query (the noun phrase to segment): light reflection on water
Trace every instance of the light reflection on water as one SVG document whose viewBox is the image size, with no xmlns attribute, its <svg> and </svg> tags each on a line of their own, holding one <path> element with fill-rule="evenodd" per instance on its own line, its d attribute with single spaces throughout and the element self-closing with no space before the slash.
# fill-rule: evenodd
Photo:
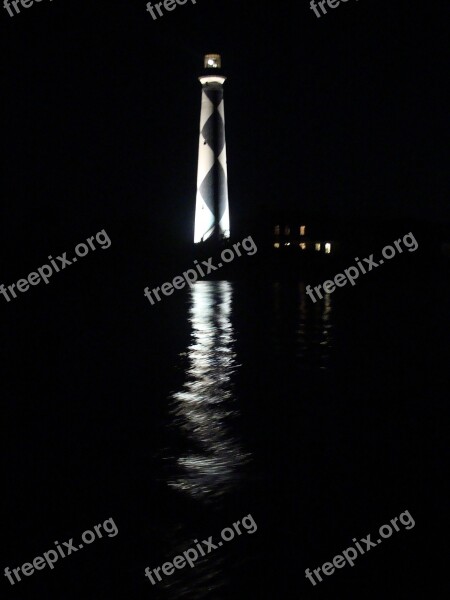
<svg viewBox="0 0 450 600">
<path fill-rule="evenodd" d="M 273 284 L 273 307 L 274 319 L 272 329 L 275 355 L 284 358 L 288 364 L 295 358 L 297 366 L 303 370 L 325 370 L 329 368 L 335 338 L 333 304 L 330 294 L 325 294 L 323 299 L 315 303 L 307 296 L 305 282 L 300 282 L 295 290 L 280 283 Z"/>
<path fill-rule="evenodd" d="M 178 366 L 182 369 L 184 380 L 179 389 L 170 394 L 168 401 L 169 420 L 168 427 L 175 442 L 165 456 L 169 465 L 165 480 L 170 488 L 180 494 L 179 499 L 193 500 L 202 510 L 191 513 L 193 506 L 188 502 L 187 518 L 182 517 L 184 502 L 180 503 L 178 517 L 164 530 L 169 556 L 179 555 L 191 545 L 194 538 L 201 539 L 200 528 L 208 535 L 217 536 L 220 529 L 229 523 L 224 522 L 216 529 L 217 518 L 234 492 L 243 493 L 242 479 L 252 456 L 244 449 L 239 433 L 240 405 L 242 397 L 236 398 L 234 384 L 239 366 L 233 322 L 239 323 L 239 308 L 245 324 L 240 330 L 244 340 L 257 340 L 263 343 L 250 343 L 251 355 L 244 357 L 246 378 L 253 373 L 262 378 L 270 376 L 281 364 L 289 377 L 294 373 L 297 382 L 297 368 L 314 371 L 327 368 L 333 343 L 333 315 L 330 295 L 316 305 L 306 296 L 304 284 L 293 285 L 273 284 L 263 296 L 253 289 L 253 295 L 244 287 L 240 288 L 227 281 L 196 283 L 189 293 L 186 317 L 191 328 L 186 350 L 178 356 Z M 244 556 L 237 555 L 231 544 L 199 560 L 194 570 L 184 569 L 163 580 L 161 587 L 170 600 L 181 598 L 222 600 L 234 572 L 243 567 Z M 249 301 L 258 303 L 251 308 L 252 319 L 247 319 Z M 234 308 L 235 296 L 239 298 L 240 305 Z"/>
<path fill-rule="evenodd" d="M 233 390 L 233 376 L 237 368 L 234 333 L 231 319 L 233 292 L 232 284 L 226 281 L 214 282 L 203 281 L 195 284 L 190 293 L 190 305 L 188 319 L 191 326 L 190 342 L 183 357 L 188 362 L 185 371 L 186 379 L 181 390 L 170 395 L 169 402 L 169 411 L 172 417 L 170 426 L 183 436 L 189 449 L 176 458 L 175 473 L 169 478 L 168 486 L 205 502 L 214 501 L 231 490 L 239 480 L 239 468 L 250 459 L 244 452 L 233 430 L 233 424 L 239 415 Z"/>
<path fill-rule="evenodd" d="M 299 319 L 297 331 L 297 356 L 304 362 L 308 359 L 315 359 L 320 369 L 327 369 L 333 344 L 333 331 L 334 327 L 333 322 L 332 302 L 330 294 L 325 294 L 322 302 L 313 303 L 306 294 L 305 283 L 299 284 Z"/>
<path fill-rule="evenodd" d="M 233 386 L 236 372 L 239 367 L 235 349 L 235 337 L 232 318 L 234 292 L 232 283 L 227 281 L 202 281 L 195 284 L 189 294 L 187 317 L 191 329 L 188 347 L 180 354 L 179 362 L 183 369 L 185 381 L 180 389 L 169 396 L 169 426 L 179 443 L 169 459 L 172 466 L 167 481 L 169 487 L 205 503 L 216 503 L 238 485 L 245 464 L 249 462 L 250 456 L 243 448 L 238 433 L 239 409 Z M 321 302 L 313 303 L 305 292 L 305 284 L 302 282 L 295 286 L 275 283 L 268 297 L 274 358 L 278 357 L 287 368 L 295 362 L 297 368 L 310 371 L 329 369 L 334 343 L 333 303 L 328 293 Z M 255 328 L 255 322 L 248 322 L 248 330 Z"/>
</svg>

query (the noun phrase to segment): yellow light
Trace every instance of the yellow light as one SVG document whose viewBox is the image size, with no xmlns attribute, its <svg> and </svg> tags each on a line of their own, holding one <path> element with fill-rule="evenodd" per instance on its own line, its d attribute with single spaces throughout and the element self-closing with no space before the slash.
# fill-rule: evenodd
<svg viewBox="0 0 450 600">
<path fill-rule="evenodd" d="M 274 248 L 279 248 L 280 246 L 281 245 L 277 242 L 273 244 L 274 246 Z"/>
<path fill-rule="evenodd" d="M 218 54 L 206 54 L 204 58 L 204 67 L 207 68 L 220 68 L 221 66 L 221 56 Z"/>
<path fill-rule="evenodd" d="M 319 243 L 315 243 L 315 249 L 316 251 L 320 251 L 321 249 L 321 244 Z"/>
<path fill-rule="evenodd" d="M 300 236 L 304 236 L 305 235 L 305 231 L 306 229 L 305 225 L 301 225 L 303 226 L 300 226 Z"/>
<path fill-rule="evenodd" d="M 325 252 L 326 254 L 330 254 L 331 252 L 331 244 L 329 243 L 325 243 Z"/>
<path fill-rule="evenodd" d="M 307 249 L 306 248 L 306 243 L 303 242 L 299 244 L 299 247 L 303 250 Z"/>
</svg>

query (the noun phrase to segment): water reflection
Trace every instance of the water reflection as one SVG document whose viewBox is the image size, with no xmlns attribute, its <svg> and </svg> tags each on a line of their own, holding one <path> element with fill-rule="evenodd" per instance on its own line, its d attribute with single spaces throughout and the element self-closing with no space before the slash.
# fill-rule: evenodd
<svg viewBox="0 0 450 600">
<path fill-rule="evenodd" d="M 333 331 L 334 327 L 332 319 L 333 315 L 332 308 L 332 302 L 330 294 L 325 294 L 323 300 L 314 304 L 306 294 L 305 285 L 303 282 L 299 284 L 299 321 L 297 331 L 297 355 L 304 363 L 307 360 L 312 361 L 321 369 L 328 369 L 330 357 L 333 344 Z"/>
<path fill-rule="evenodd" d="M 306 287 L 304 282 L 300 282 L 294 292 L 291 286 L 284 286 L 280 283 L 274 283 L 273 291 L 274 325 L 273 330 L 274 348 L 277 355 L 283 357 L 288 362 L 295 357 L 297 366 L 305 370 L 328 369 L 334 344 L 333 302 L 330 294 L 325 294 L 323 300 L 313 303 L 306 293 Z"/>
<path fill-rule="evenodd" d="M 280 381 L 294 382 L 295 390 L 299 383 L 298 368 L 313 370 L 327 368 L 332 347 L 334 330 L 332 304 L 329 296 L 314 305 L 306 295 L 303 284 L 268 284 L 262 293 L 241 283 L 235 287 L 229 282 L 203 282 L 196 283 L 189 296 L 187 314 L 190 332 L 186 350 L 179 356 L 178 363 L 182 369 L 183 381 L 179 389 L 171 394 L 168 399 L 170 440 L 169 470 L 165 472 L 165 482 L 179 494 L 169 494 L 172 500 L 175 496 L 175 513 L 171 512 L 169 522 L 164 528 L 164 557 L 178 556 L 191 545 L 193 539 L 204 539 L 211 535 L 217 538 L 219 531 L 229 523 L 228 514 L 246 514 L 243 509 L 237 512 L 235 507 L 245 503 L 245 485 L 241 485 L 246 470 L 255 477 L 255 469 L 245 469 L 250 456 L 244 452 L 239 433 L 239 406 L 233 386 L 239 368 L 233 322 L 246 322 L 241 331 L 242 353 L 246 364 L 243 370 L 240 388 L 264 393 L 267 406 L 274 407 L 280 400 Z M 237 573 L 245 573 L 245 556 L 236 551 L 238 546 L 226 545 L 199 560 L 195 569 L 184 569 L 163 580 L 160 588 L 169 600 L 184 598 L 192 600 L 210 599 L 221 600 L 232 597 L 229 591 Z M 300 382 L 302 392 L 306 389 L 308 377 L 303 372 Z M 276 423 L 276 417 L 263 416 L 263 423 Z M 239 301 L 239 311 L 232 308 L 235 295 Z M 290 386 L 283 383 L 283 393 L 290 393 Z M 267 473 L 256 471 L 264 483 Z"/>
<path fill-rule="evenodd" d="M 237 366 L 234 346 L 235 342 L 231 317 L 233 291 L 231 283 L 226 281 L 214 282 L 196 282 L 190 294 L 189 320 L 191 327 L 190 343 L 183 357 L 187 362 L 185 369 L 186 379 L 181 390 L 172 394 L 169 399 L 169 410 L 172 417 L 170 427 L 183 437 L 183 451 L 176 459 L 175 473 L 169 477 L 168 486 L 206 502 L 215 501 L 234 487 L 238 480 L 239 467 L 248 460 L 236 436 L 233 426 L 238 415 L 232 382 Z"/>
</svg>

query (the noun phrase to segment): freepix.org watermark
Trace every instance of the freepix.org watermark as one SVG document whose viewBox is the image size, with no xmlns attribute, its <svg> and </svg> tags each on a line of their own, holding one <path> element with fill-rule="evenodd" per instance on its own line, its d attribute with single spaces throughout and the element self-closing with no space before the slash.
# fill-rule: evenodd
<svg viewBox="0 0 450 600">
<path fill-rule="evenodd" d="M 20 9 L 19 5 L 25 8 L 30 8 L 34 2 L 39 3 L 43 0 L 4 0 L 3 5 L 6 10 L 7 10 L 8 14 L 12 17 L 16 14 L 20 14 Z M 16 11 L 14 13 L 11 7 L 12 5 Z M 52 1 L 54 0 L 49 0 Z"/>
<path fill-rule="evenodd" d="M 153 574 L 155 575 L 158 581 L 163 581 L 160 573 L 161 569 L 164 575 L 169 576 L 175 572 L 175 569 L 182 570 L 188 563 L 191 568 L 195 568 L 195 562 L 201 557 L 205 556 L 214 550 L 222 546 L 224 542 L 228 542 L 234 539 L 236 531 L 238 536 L 242 534 L 241 527 L 249 534 L 254 534 L 257 530 L 257 525 L 250 513 L 240 521 L 233 523 L 233 528 L 229 527 L 224 528 L 221 532 L 221 540 L 217 544 L 213 543 L 213 537 L 211 536 L 199 543 L 197 539 L 193 539 L 195 546 L 187 550 L 181 555 L 175 557 L 172 562 L 167 562 L 151 571 L 148 566 L 145 570 L 145 575 L 151 581 L 152 585 L 156 584 Z"/>
<path fill-rule="evenodd" d="M 152 293 L 159 303 L 161 299 L 159 294 L 160 290 L 166 297 L 172 295 L 174 291 L 183 289 L 188 284 L 191 288 L 197 280 L 199 276 L 204 277 L 217 270 L 223 267 L 223 263 L 229 263 L 235 259 L 235 253 L 238 257 L 243 256 L 238 246 L 242 246 L 248 256 L 253 256 L 257 251 L 257 247 L 251 236 L 233 245 L 234 252 L 231 248 L 226 248 L 222 251 L 220 256 L 221 260 L 217 265 L 213 265 L 213 258 L 209 258 L 200 265 L 198 261 L 194 260 L 197 269 L 189 269 L 180 276 L 176 276 L 171 283 L 169 282 L 164 283 L 161 287 L 157 287 L 150 291 L 149 286 L 144 289 L 144 296 L 147 297 L 151 304 L 155 304 Z"/>
<path fill-rule="evenodd" d="M 64 252 L 61 256 L 57 256 L 57 260 L 61 263 L 58 265 L 51 255 L 48 258 L 52 266 L 45 264 L 38 268 L 36 272 L 31 272 L 26 279 L 20 279 L 16 282 L 6 287 L 4 284 L 0 284 L 0 292 L 9 303 L 11 299 L 9 295 L 13 298 L 17 298 L 16 290 L 22 293 L 26 292 L 31 286 L 37 286 L 42 280 L 47 284 L 54 271 L 58 272 L 65 269 L 68 266 L 77 261 L 77 257 L 83 257 L 87 255 L 90 249 L 96 250 L 94 239 L 103 251 L 111 246 L 111 241 L 104 229 L 95 235 L 87 239 L 87 244 L 83 243 L 79 243 L 75 248 L 76 257 L 74 257 L 70 260 L 66 258 L 67 252 Z"/>
<path fill-rule="evenodd" d="M 393 258 L 396 254 L 396 248 L 399 254 L 403 252 L 401 245 L 402 243 L 409 252 L 414 252 L 418 247 L 418 243 L 411 232 L 394 242 L 395 249 L 392 245 L 385 246 L 381 252 L 383 259 L 380 259 L 378 263 L 373 259 L 373 254 L 363 260 L 366 264 L 364 266 L 357 256 L 355 260 L 362 274 L 366 274 L 384 263 L 384 259 L 389 260 Z M 324 283 L 314 287 L 314 290 L 320 299 L 324 299 L 320 289 L 323 287 L 324 292 L 328 294 L 334 292 L 336 287 L 344 287 L 349 282 L 354 287 L 355 281 L 359 276 L 360 272 L 354 265 L 344 270 L 344 274 L 340 273 L 335 276 L 334 280 L 326 280 Z M 317 302 L 311 285 L 306 285 L 306 294 L 310 297 L 313 302 Z"/>
<path fill-rule="evenodd" d="M 317 18 L 321 18 L 321 14 L 317 6 L 319 6 L 323 15 L 327 14 L 326 6 L 332 9 L 337 8 L 341 1 L 345 3 L 349 0 L 328 0 L 318 1 L 316 5 L 315 0 L 311 0 L 310 5 L 310 9 L 313 10 Z"/>
<path fill-rule="evenodd" d="M 11 571 L 8 566 L 4 570 L 4 574 L 8 579 L 11 585 L 15 585 L 16 582 L 13 577 L 13 573 L 17 582 L 21 582 L 21 575 L 28 577 L 32 575 L 36 570 L 41 571 L 47 566 L 53 571 L 55 563 L 61 558 L 64 558 L 81 549 L 86 545 L 93 543 L 98 538 L 104 537 L 101 530 L 102 526 L 104 531 L 110 537 L 115 537 L 118 533 L 118 528 L 111 517 L 102 524 L 97 525 L 93 527 L 95 534 L 92 530 L 87 530 L 81 535 L 82 543 L 75 545 L 72 538 L 67 542 L 63 542 L 61 546 L 58 541 L 54 542 L 56 549 L 51 549 L 43 553 L 43 556 L 38 556 L 31 562 L 26 562 L 21 566 Z"/>
<path fill-rule="evenodd" d="M 326 576 L 330 576 L 337 569 L 343 568 L 347 564 L 353 567 L 355 559 L 358 557 L 358 551 L 363 555 L 372 548 L 382 543 L 382 540 L 391 537 L 394 528 L 396 532 L 400 531 L 400 526 L 396 523 L 399 521 L 407 530 L 411 529 L 415 526 L 415 522 L 409 511 L 405 511 L 398 516 L 392 519 L 389 524 L 381 526 L 378 533 L 379 537 L 373 542 L 370 534 L 358 541 L 354 537 L 352 540 L 355 544 L 357 550 L 351 546 L 343 551 L 341 555 L 336 555 L 331 562 L 326 562 L 312 572 L 309 568 L 305 570 L 305 577 L 309 579 L 313 586 L 318 585 L 313 575 L 314 574 L 319 582 L 323 581 L 320 571 Z M 364 547 L 359 542 L 364 543 Z"/>
<path fill-rule="evenodd" d="M 161 8 L 163 6 L 166 11 L 172 11 L 176 9 L 178 5 L 182 5 L 186 4 L 189 0 L 164 0 L 163 2 L 155 3 L 153 6 L 152 2 L 148 2 L 146 6 L 146 10 L 150 13 L 154 21 L 155 20 L 158 19 L 157 13 L 161 18 L 164 14 Z M 196 0 L 191 0 L 192 4 L 196 4 Z"/>
</svg>

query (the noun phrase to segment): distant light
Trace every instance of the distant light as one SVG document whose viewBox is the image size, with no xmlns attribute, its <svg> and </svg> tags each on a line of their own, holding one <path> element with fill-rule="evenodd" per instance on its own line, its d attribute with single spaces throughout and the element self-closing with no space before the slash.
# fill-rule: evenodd
<svg viewBox="0 0 450 600">
<path fill-rule="evenodd" d="M 221 68 L 221 56 L 218 54 L 208 54 L 204 56 L 204 67 L 207 68 L 215 68 L 213 69 Z"/>
<path fill-rule="evenodd" d="M 299 247 L 302 249 L 300 250 L 305 250 L 306 248 L 306 243 L 303 242 L 299 244 Z"/>
<path fill-rule="evenodd" d="M 306 227 L 307 226 L 304 225 L 300 226 L 300 236 L 304 236 L 305 235 L 305 231 Z"/>
<path fill-rule="evenodd" d="M 280 246 L 281 245 L 277 242 L 273 244 L 274 246 L 274 248 L 279 248 Z"/>
<path fill-rule="evenodd" d="M 321 244 L 319 243 L 315 243 L 315 249 L 316 251 L 320 251 L 321 249 Z"/>
<path fill-rule="evenodd" d="M 285 246 L 290 246 L 290 242 L 285 242 Z"/>
<path fill-rule="evenodd" d="M 331 244 L 329 243 L 325 243 L 325 252 L 326 254 L 330 254 L 331 252 Z"/>
</svg>

